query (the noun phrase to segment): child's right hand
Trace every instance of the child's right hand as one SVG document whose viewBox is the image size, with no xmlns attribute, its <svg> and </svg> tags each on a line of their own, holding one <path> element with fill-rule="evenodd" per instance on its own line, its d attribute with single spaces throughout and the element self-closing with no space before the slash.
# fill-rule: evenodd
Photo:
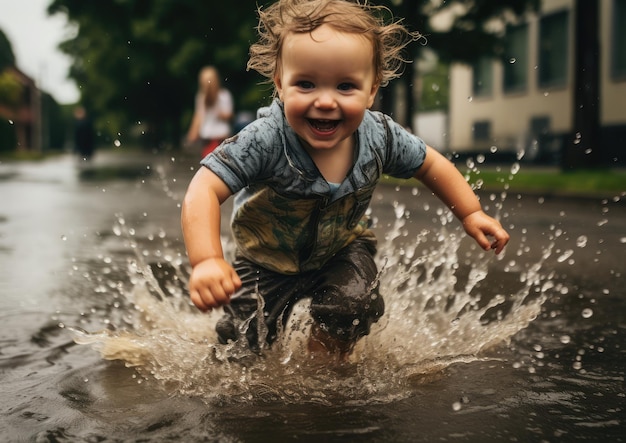
<svg viewBox="0 0 626 443">
<path fill-rule="evenodd" d="M 189 288 L 191 300 L 197 308 L 204 312 L 229 303 L 231 295 L 242 286 L 241 280 L 233 268 L 222 258 L 210 258 L 198 263 L 193 267 L 189 282 Z"/>
</svg>

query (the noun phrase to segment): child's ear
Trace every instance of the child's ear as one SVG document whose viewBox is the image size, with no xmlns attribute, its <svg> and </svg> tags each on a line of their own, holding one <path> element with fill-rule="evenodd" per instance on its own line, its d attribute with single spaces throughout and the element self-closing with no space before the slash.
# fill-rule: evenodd
<svg viewBox="0 0 626 443">
<path fill-rule="evenodd" d="M 368 100 L 367 107 L 368 109 L 372 107 L 374 103 L 377 93 L 379 89 L 380 85 L 379 83 L 376 83 L 372 85 L 372 87 Z"/>
<path fill-rule="evenodd" d="M 277 95 L 281 102 L 282 100 L 283 102 L 282 96 L 282 92 L 283 90 L 282 85 L 282 81 L 280 75 L 276 74 L 274 77 L 274 83 Z"/>
</svg>

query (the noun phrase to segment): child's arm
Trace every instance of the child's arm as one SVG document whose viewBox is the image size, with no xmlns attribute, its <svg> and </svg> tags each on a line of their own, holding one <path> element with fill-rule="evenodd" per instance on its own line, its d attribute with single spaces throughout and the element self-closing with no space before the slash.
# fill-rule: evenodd
<svg viewBox="0 0 626 443">
<path fill-rule="evenodd" d="M 479 245 L 485 250 L 494 249 L 497 255 L 501 252 L 509 240 L 509 235 L 498 221 L 484 213 L 478 199 L 465 179 L 451 162 L 431 147 L 427 147 L 427 151 L 424 163 L 417 172 L 414 177 L 423 183 L 450 208 L 453 213 L 462 223 L 467 234 L 474 238 Z M 488 241 L 487 235 L 493 237 L 493 242 Z"/>
<path fill-rule="evenodd" d="M 181 221 L 184 239 L 192 271 L 189 282 L 189 288 L 191 300 L 200 310 L 205 311 L 229 303 L 231 295 L 241 286 L 241 282 L 235 271 L 224 259 L 220 236 L 221 220 L 220 206 L 232 193 L 220 178 L 207 168 L 202 167 L 191 181 L 183 202 Z"/>
</svg>

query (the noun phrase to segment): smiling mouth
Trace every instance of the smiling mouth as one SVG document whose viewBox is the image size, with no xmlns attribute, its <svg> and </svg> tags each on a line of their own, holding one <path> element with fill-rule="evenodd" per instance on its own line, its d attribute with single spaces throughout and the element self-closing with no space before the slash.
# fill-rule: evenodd
<svg viewBox="0 0 626 443">
<path fill-rule="evenodd" d="M 339 124 L 339 120 L 315 119 L 308 119 L 309 124 L 317 131 L 322 132 L 331 132 L 335 130 Z"/>
</svg>

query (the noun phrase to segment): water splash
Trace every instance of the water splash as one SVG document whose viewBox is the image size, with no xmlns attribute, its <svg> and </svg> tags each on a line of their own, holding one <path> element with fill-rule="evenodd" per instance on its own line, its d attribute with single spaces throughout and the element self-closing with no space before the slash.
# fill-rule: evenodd
<svg viewBox="0 0 626 443">
<path fill-rule="evenodd" d="M 447 208 L 424 206 L 423 210 L 436 214 L 438 227 L 417 232 L 408 226 L 411 214 L 403 204 L 394 201 L 391 208 L 395 217 L 381 238 L 378 255 L 380 285 L 386 304 L 386 314 L 373 326 L 370 334 L 359 341 L 348 363 L 337 365 L 311 360 L 305 349 L 311 321 L 305 300 L 297 305 L 278 342 L 260 356 L 252 353 L 242 343 L 218 344 L 214 328 L 222 312 L 201 313 L 192 306 L 186 291 L 189 272 L 180 242 L 171 242 L 163 229 L 138 235 L 138 229 L 128 225 L 122 214 L 118 214 L 112 233 L 126 245 L 126 262 L 112 279 L 99 285 L 100 296 L 111 299 L 103 331 L 93 332 L 69 326 L 77 343 L 93 346 L 106 359 L 123 361 L 127 366 L 136 368 L 140 382 L 155 381 L 169 392 L 202 397 L 208 401 L 226 402 L 275 401 L 299 403 L 303 401 L 322 404 L 387 402 L 411 395 L 408 385 L 426 380 L 453 364 L 495 357 L 491 350 L 505 344 L 540 314 L 544 303 L 551 293 L 564 291 L 555 281 L 554 271 L 546 272 L 545 262 L 550 259 L 561 261 L 569 259 L 574 251 L 555 249 L 554 241 L 563 233 L 551 226 L 552 235 L 535 261 L 522 266 L 513 259 L 498 259 L 472 245 Z M 499 217 L 506 197 L 505 192 L 488 196 Z M 522 229 L 519 249 L 506 254 L 521 256 L 530 252 L 524 241 L 525 233 Z M 162 180 L 163 191 L 174 200 L 180 197 Z M 232 255 L 233 247 L 228 238 L 223 238 L 225 252 Z M 578 238 L 577 247 L 585 247 L 583 239 Z M 511 177 L 517 172 L 518 164 L 512 166 Z M 472 171 L 477 165 L 472 161 L 467 166 Z"/>
<path fill-rule="evenodd" d="M 488 358 L 490 349 L 506 342 L 539 314 L 547 293 L 552 289 L 551 275 L 542 275 L 543 262 L 552 255 L 552 244 L 545 248 L 540 260 L 524 271 L 494 270 L 497 260 L 475 248 L 462 255 L 463 232 L 451 223 L 451 215 L 444 210 L 436 211 L 443 224 L 439 230 L 423 230 L 411 239 L 406 228 L 408 213 L 404 206 L 395 204 L 396 220 L 379 247 L 380 282 L 386 302 L 386 314 L 372 329 L 371 334 L 360 341 L 347 364 L 329 366 L 310 359 L 306 352 L 306 341 L 311 322 L 305 301 L 297 306 L 282 335 L 283 339 L 258 357 L 240 343 L 219 345 L 213 328 L 221 314 L 219 310 L 206 315 L 192 307 L 185 290 L 189 270 L 179 252 L 168 250 L 167 236 L 162 231 L 141 240 L 120 214 L 112 232 L 126 240 L 132 255 L 126 262 L 127 285 L 114 284 L 102 285 L 101 291 L 115 291 L 106 329 L 96 333 L 70 327 L 77 343 L 91 345 L 106 359 L 123 361 L 127 366 L 136 368 L 141 381 L 156 380 L 168 391 L 201 397 L 209 401 L 245 402 L 262 400 L 288 402 L 311 402 L 325 404 L 364 402 L 386 402 L 411 394 L 406 385 L 437 373 L 452 364 Z M 517 284 L 507 285 L 499 293 L 490 289 L 489 279 L 503 277 Z M 141 242 L 155 243 L 163 242 L 153 252 Z M 225 250 L 233 250 L 226 238 Z"/>
</svg>

